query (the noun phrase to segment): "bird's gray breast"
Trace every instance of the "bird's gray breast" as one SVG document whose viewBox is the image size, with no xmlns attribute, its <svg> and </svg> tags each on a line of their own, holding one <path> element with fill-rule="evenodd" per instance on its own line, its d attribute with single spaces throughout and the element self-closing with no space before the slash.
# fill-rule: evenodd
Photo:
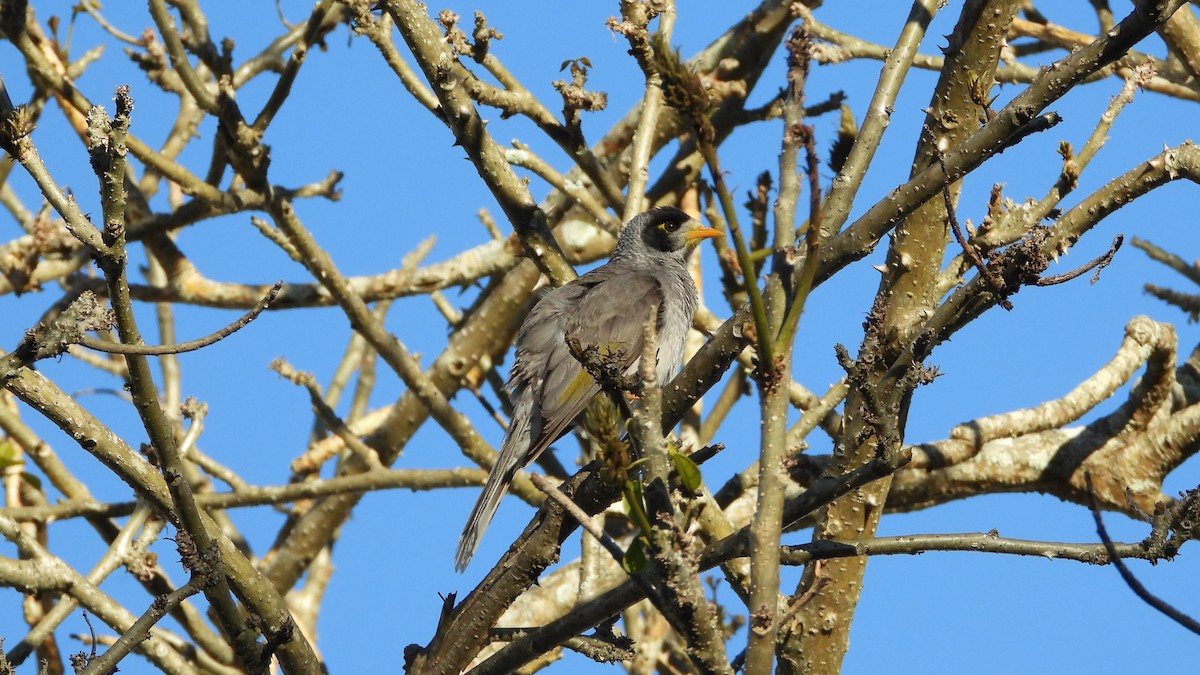
<svg viewBox="0 0 1200 675">
<path fill-rule="evenodd" d="M 665 385 L 678 373 L 682 364 L 684 345 L 687 334 L 691 327 L 698 300 L 695 286 L 689 274 L 684 268 L 662 267 L 660 281 L 663 285 L 663 306 L 660 312 L 658 343 L 658 360 L 656 368 L 656 378 L 659 385 Z"/>
</svg>

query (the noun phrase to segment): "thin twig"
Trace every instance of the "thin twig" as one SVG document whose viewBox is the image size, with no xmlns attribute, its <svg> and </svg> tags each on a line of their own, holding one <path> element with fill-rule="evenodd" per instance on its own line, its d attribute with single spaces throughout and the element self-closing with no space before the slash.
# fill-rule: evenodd
<svg viewBox="0 0 1200 675">
<path fill-rule="evenodd" d="M 561 646 L 601 663 L 632 660 L 635 655 L 633 648 L 634 642 L 628 636 L 612 634 L 610 626 L 606 634 L 601 633 L 602 627 L 597 627 L 596 634 L 587 636 L 577 635 L 567 639 Z M 537 629 L 521 627 L 497 627 L 489 630 L 489 637 L 499 642 L 509 642 L 523 637 Z"/>
<path fill-rule="evenodd" d="M 952 231 L 964 254 L 985 280 L 992 291 L 999 298 L 998 304 L 1006 310 L 1011 311 L 1014 305 L 1005 297 L 1009 294 L 1005 282 L 991 270 L 982 258 L 978 249 L 965 236 L 958 222 L 951 192 L 951 183 L 946 183 L 942 189 L 942 193 L 947 216 Z M 936 159 L 940 165 L 944 174 L 948 174 L 943 156 L 939 152 Z"/>
<path fill-rule="evenodd" d="M 357 437 L 326 400 L 313 374 L 296 370 L 281 357 L 268 366 L 286 379 L 305 388 L 309 396 L 313 409 L 322 425 L 340 439 L 350 451 L 360 456 L 370 469 L 378 469 L 382 468 L 378 453 Z"/>
<path fill-rule="evenodd" d="M 1038 286 L 1049 286 L 1064 283 L 1074 279 L 1094 269 L 1096 274 L 1111 263 L 1115 255 L 1122 245 L 1125 237 L 1121 234 L 1117 234 L 1114 239 L 1108 251 L 1077 269 L 1061 274 L 1039 278 L 1034 284 Z M 1097 277 L 1093 276 L 1093 284 Z"/>
<path fill-rule="evenodd" d="M 1200 635 L 1200 623 L 1148 591 L 1123 562 L 1105 528 L 1094 491 L 1090 472 L 1085 472 L 1084 478 L 1087 488 L 1090 506 L 1096 525 L 1098 533 L 1111 560 L 1112 564 L 1116 567 L 1122 578 L 1134 593 L 1145 602 L 1191 632 Z"/>
<path fill-rule="evenodd" d="M 572 499 L 563 493 L 548 479 L 537 473 L 530 473 L 530 480 L 536 487 L 561 506 L 590 534 L 610 553 L 618 564 L 623 564 L 625 553 L 618 543 L 609 535 L 601 529 L 597 522 L 578 506 Z"/>
<path fill-rule="evenodd" d="M 269 486 L 249 486 L 231 491 L 196 494 L 195 501 L 204 509 L 220 510 L 268 505 L 279 505 L 304 499 L 311 499 L 334 495 L 358 494 L 389 489 L 429 490 L 454 487 L 477 487 L 483 485 L 487 472 L 476 468 L 454 468 L 435 470 L 375 470 L 323 479 Z M 0 509 L 0 514 L 16 521 L 59 521 L 81 517 L 123 517 L 133 513 L 137 505 L 137 501 L 103 502 L 80 498 L 52 504 Z"/>
<path fill-rule="evenodd" d="M 133 650 L 142 644 L 155 624 L 165 616 L 173 608 L 187 598 L 200 592 L 201 582 L 194 578 L 170 594 L 156 598 L 149 607 L 128 630 L 123 633 L 111 647 L 98 657 L 90 659 L 87 667 L 81 671 L 82 675 L 101 675 L 117 671 L 116 665 Z M 95 642 L 92 647 L 94 653 Z"/>
<path fill-rule="evenodd" d="M 206 336 L 187 342 L 156 346 L 127 344 L 103 340 L 84 335 L 78 339 L 77 344 L 102 352 L 127 355 L 160 356 L 178 354 L 197 350 L 213 344 L 231 335 L 247 325 L 255 319 L 275 300 L 283 285 L 282 279 L 276 283 L 257 305 L 234 322 L 219 330 Z"/>
<path fill-rule="evenodd" d="M 560 505 L 569 514 L 611 554 L 619 565 L 624 568 L 625 552 L 611 537 L 601 530 L 597 522 L 593 519 L 569 497 L 563 493 L 547 479 L 538 474 L 530 474 L 531 481 L 551 499 Z M 630 573 L 629 577 L 642 591 L 660 611 L 668 606 L 661 593 L 644 575 Z"/>
<path fill-rule="evenodd" d="M 1181 257 L 1158 247 L 1149 241 L 1134 236 L 1131 242 L 1133 246 L 1142 250 L 1153 260 L 1162 264 L 1184 276 L 1194 283 L 1200 284 L 1200 260 L 1196 263 L 1189 263 Z"/>
</svg>

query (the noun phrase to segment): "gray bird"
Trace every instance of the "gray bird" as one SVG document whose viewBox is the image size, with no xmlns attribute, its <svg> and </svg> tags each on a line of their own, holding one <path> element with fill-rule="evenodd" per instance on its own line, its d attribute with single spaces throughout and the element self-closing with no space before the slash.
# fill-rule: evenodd
<svg viewBox="0 0 1200 675">
<path fill-rule="evenodd" d="M 568 349 L 567 338 L 574 338 L 582 348 L 595 347 L 603 353 L 620 353 L 626 376 L 636 374 L 642 349 L 643 328 L 651 307 L 658 305 L 656 380 L 663 385 L 677 373 L 682 363 L 684 341 L 697 305 L 697 291 L 687 268 L 687 255 L 702 239 L 722 236 L 720 231 L 706 227 L 675 207 L 658 207 L 634 217 L 622 230 L 610 261 L 567 284 L 544 294 L 524 321 L 515 340 L 515 360 L 507 385 L 514 409 L 499 455 L 459 539 L 455 567 L 461 573 L 466 567 L 517 470 L 529 464 L 568 429 L 601 388 Z"/>
</svg>

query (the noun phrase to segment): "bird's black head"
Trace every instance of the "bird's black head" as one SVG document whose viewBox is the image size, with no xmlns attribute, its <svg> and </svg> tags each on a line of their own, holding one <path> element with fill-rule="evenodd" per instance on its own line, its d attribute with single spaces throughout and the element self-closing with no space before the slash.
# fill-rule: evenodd
<svg viewBox="0 0 1200 675">
<path fill-rule="evenodd" d="M 683 211 L 675 207 L 665 206 L 655 208 L 635 216 L 626 226 L 619 238 L 615 254 L 629 255 L 635 251 L 640 253 L 659 254 L 683 253 L 698 244 L 702 239 L 721 236 L 720 231 L 706 227 Z"/>
</svg>

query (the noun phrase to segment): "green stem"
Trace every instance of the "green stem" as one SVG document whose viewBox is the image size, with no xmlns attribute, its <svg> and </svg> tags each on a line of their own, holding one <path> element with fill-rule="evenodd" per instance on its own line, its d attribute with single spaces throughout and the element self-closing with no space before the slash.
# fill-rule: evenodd
<svg viewBox="0 0 1200 675">
<path fill-rule="evenodd" d="M 818 262 L 816 237 L 806 236 L 807 244 L 807 253 L 795 287 L 793 291 L 793 300 L 789 307 L 775 344 L 776 351 L 781 351 L 793 340 L 807 299 L 812 289 Z M 816 234 L 819 229 L 810 227 L 809 231 Z"/>
<path fill-rule="evenodd" d="M 759 366 L 765 374 L 774 372 L 774 362 L 775 346 L 771 336 L 764 302 L 754 276 L 754 263 L 740 227 L 735 206 L 731 195 L 723 180 L 715 148 L 701 139 L 699 146 L 712 175 L 714 189 L 717 194 L 734 241 L 736 254 L 743 273 L 743 284 L 749 298 L 750 305 L 756 331 L 756 345 L 759 355 Z"/>
</svg>

